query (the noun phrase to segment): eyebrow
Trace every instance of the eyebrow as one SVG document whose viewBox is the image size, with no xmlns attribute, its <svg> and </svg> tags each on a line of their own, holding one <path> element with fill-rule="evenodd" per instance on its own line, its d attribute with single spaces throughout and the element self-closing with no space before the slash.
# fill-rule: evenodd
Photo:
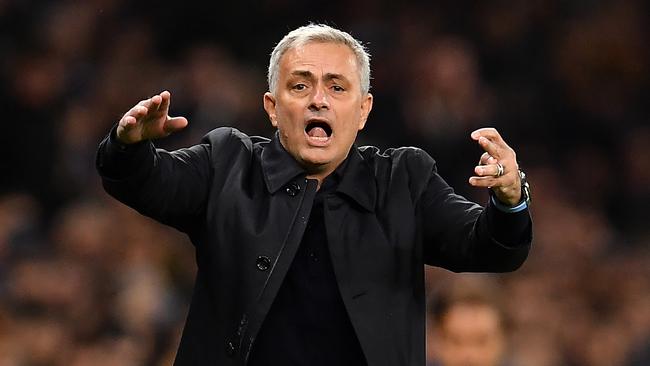
<svg viewBox="0 0 650 366">
<path fill-rule="evenodd" d="M 315 76 L 311 71 L 305 70 L 296 70 L 291 73 L 292 74 L 290 75 L 303 77 L 313 79 L 315 78 Z M 344 75 L 335 73 L 326 73 L 323 78 L 327 81 L 335 79 L 339 79 L 344 81 L 348 81 L 348 80 Z"/>
</svg>

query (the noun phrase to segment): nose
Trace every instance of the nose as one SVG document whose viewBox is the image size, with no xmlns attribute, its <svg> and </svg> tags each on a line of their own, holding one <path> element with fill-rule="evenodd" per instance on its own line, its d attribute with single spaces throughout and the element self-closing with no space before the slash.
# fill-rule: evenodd
<svg viewBox="0 0 650 366">
<path fill-rule="evenodd" d="M 325 88 L 321 87 L 315 87 L 313 91 L 310 102 L 309 109 L 313 111 L 318 111 L 322 109 L 329 109 L 330 106 L 327 94 Z"/>
</svg>

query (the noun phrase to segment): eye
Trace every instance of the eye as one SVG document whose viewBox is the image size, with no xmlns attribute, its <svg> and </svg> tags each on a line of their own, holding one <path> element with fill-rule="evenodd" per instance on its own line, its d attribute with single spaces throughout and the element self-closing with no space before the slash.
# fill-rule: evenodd
<svg viewBox="0 0 650 366">
<path fill-rule="evenodd" d="M 335 92 L 341 92 L 345 91 L 345 89 L 339 85 L 333 85 L 332 88 Z"/>
<path fill-rule="evenodd" d="M 304 84 L 300 83 L 293 85 L 292 89 L 297 91 L 301 91 L 306 89 L 308 87 Z"/>
</svg>

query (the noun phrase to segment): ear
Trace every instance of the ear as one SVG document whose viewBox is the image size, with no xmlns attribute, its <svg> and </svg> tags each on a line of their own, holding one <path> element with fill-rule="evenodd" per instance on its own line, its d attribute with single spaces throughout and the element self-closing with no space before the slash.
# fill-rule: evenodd
<svg viewBox="0 0 650 366">
<path fill-rule="evenodd" d="M 276 107 L 276 100 L 272 93 L 268 92 L 266 92 L 263 97 L 263 102 L 264 108 L 268 115 L 272 125 L 277 128 Z"/>
<path fill-rule="evenodd" d="M 362 130 L 365 126 L 367 119 L 372 108 L 373 102 L 373 98 L 372 94 L 368 93 L 364 96 L 362 96 L 361 108 L 361 112 L 358 130 Z"/>
</svg>

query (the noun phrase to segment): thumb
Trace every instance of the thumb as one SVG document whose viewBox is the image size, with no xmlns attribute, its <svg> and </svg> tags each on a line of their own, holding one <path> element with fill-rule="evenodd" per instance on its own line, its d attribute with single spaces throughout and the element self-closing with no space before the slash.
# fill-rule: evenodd
<svg viewBox="0 0 650 366">
<path fill-rule="evenodd" d="M 163 128 L 166 133 L 171 133 L 176 132 L 185 128 L 188 124 L 188 120 L 184 117 L 169 117 L 165 122 Z"/>
</svg>

